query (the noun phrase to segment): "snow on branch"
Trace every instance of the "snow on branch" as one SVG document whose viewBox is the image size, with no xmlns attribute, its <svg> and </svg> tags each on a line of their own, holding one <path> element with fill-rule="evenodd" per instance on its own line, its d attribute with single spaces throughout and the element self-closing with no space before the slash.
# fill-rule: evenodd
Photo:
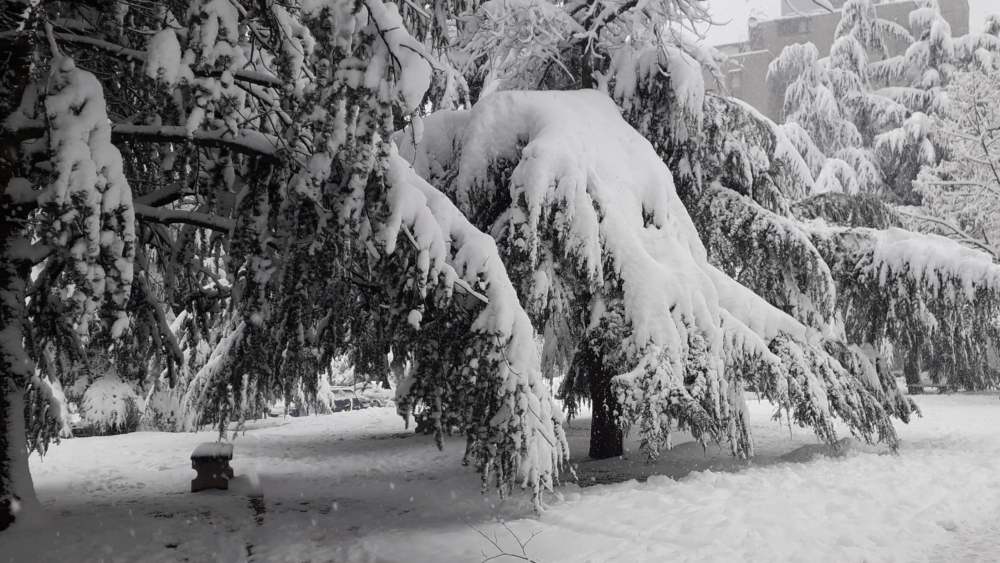
<svg viewBox="0 0 1000 563">
<path fill-rule="evenodd" d="M 208 213 L 156 207 L 136 203 L 134 206 L 135 216 L 144 220 L 166 224 L 186 224 L 226 233 L 231 232 L 234 226 L 233 220 Z"/>
<path fill-rule="evenodd" d="M 53 181 L 37 196 L 40 208 L 57 217 L 46 236 L 47 240 L 68 252 L 82 291 L 81 326 L 85 329 L 107 293 L 116 312 L 111 333 L 120 335 L 129 323 L 125 308 L 131 291 L 135 245 L 135 225 L 131 189 L 126 178 L 121 155 L 114 145 L 101 84 L 93 74 L 77 68 L 72 59 L 59 55 L 53 61 L 48 94 L 44 100 L 49 147 L 53 155 Z M 69 249 L 65 246 L 70 239 L 76 239 Z"/>
<path fill-rule="evenodd" d="M 168 29 L 153 36 L 147 51 L 134 49 L 95 37 L 63 32 L 54 32 L 53 37 L 61 44 L 76 44 L 96 48 L 110 55 L 124 60 L 148 64 L 149 54 L 161 55 L 166 47 L 163 43 L 170 33 L 176 42 L 174 31 Z M 266 71 L 247 69 L 241 69 L 233 71 L 233 76 L 238 80 L 262 86 L 279 87 L 283 86 L 283 82 L 277 77 Z M 152 64 L 154 78 L 160 68 L 166 70 L 174 77 L 178 77 L 177 66 L 166 66 L 161 62 Z M 0 42 L 15 40 L 21 32 L 17 31 L 0 32 Z M 218 72 L 217 77 L 222 74 Z"/>
<path fill-rule="evenodd" d="M 791 209 L 794 216 L 801 220 L 822 219 L 833 224 L 852 227 L 868 227 L 878 229 L 903 226 L 898 211 L 882 201 L 880 197 L 869 194 L 850 195 L 840 192 L 823 192 L 795 202 Z"/>
<path fill-rule="evenodd" d="M 812 425 L 825 440 L 832 437 L 832 417 L 844 418 L 861 436 L 895 440 L 888 415 L 907 416 L 910 407 L 895 403 L 895 387 L 863 381 L 857 366 L 845 367 L 825 349 L 819 335 L 711 265 L 691 218 L 675 192 L 671 175 L 650 144 L 623 122 L 613 102 L 596 92 L 503 92 L 483 99 L 462 117 L 453 112 L 425 119 L 422 144 L 404 147 L 404 153 L 450 183 L 443 188 L 482 231 L 493 232 L 518 291 L 534 305 L 527 310 L 548 341 L 556 339 L 602 351 L 601 365 L 618 373 L 614 380 L 625 421 L 638 425 L 645 447 L 653 455 L 669 440 L 671 419 L 702 438 L 728 440 L 735 453 L 746 455 L 753 449 L 744 418 L 741 375 L 752 378 L 801 423 Z M 770 350 L 781 342 L 799 358 L 794 364 L 781 360 Z M 812 249 L 814 273 L 821 279 L 824 266 Z M 586 315 L 560 316 L 572 306 L 583 306 Z M 807 238 L 791 236 L 803 249 L 812 248 Z M 745 367 L 762 361 L 771 368 L 756 371 Z M 829 313 L 833 293 L 821 299 Z M 774 216 L 771 225 L 786 224 Z"/>
<path fill-rule="evenodd" d="M 759 207 L 747 198 L 717 184 L 707 190 L 691 212 L 702 240 L 708 250 L 710 261 L 771 304 L 788 313 L 804 324 L 821 330 L 833 318 L 836 290 L 829 269 L 808 238 L 795 222 Z"/>
<path fill-rule="evenodd" d="M 860 228 L 827 227 L 813 224 L 811 228 L 813 240 L 830 265 L 840 290 L 839 303 L 850 339 L 877 345 L 890 344 L 905 355 L 919 355 L 928 361 L 935 376 L 956 384 L 978 389 L 996 380 L 996 375 L 988 364 L 989 350 L 1000 345 L 1000 328 L 996 323 L 1000 310 L 1000 268 L 987 254 L 967 248 L 955 241 L 934 235 L 922 235 L 899 229 L 876 230 Z"/>
<path fill-rule="evenodd" d="M 110 129 L 112 142 L 192 143 L 199 146 L 231 148 L 239 152 L 266 159 L 274 158 L 280 141 L 271 135 L 258 131 L 246 129 L 237 129 L 235 133 L 227 129 L 203 130 L 190 131 L 184 126 L 121 124 L 111 124 Z M 11 132 L 17 140 L 28 140 L 43 136 L 46 130 L 40 124 L 31 123 L 15 128 Z"/>
</svg>

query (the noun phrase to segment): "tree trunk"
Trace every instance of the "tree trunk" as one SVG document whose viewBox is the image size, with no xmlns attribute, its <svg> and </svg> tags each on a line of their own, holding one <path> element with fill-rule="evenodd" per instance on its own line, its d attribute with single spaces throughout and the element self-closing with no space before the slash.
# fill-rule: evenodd
<svg viewBox="0 0 1000 563">
<path fill-rule="evenodd" d="M 615 408 L 615 402 L 609 389 L 599 390 L 597 386 L 591 385 L 592 417 L 589 456 L 594 459 L 603 459 L 622 456 L 623 452 L 623 432 L 619 426 L 614 412 Z"/>
<path fill-rule="evenodd" d="M 35 368 L 25 348 L 26 294 L 33 262 L 29 258 L 32 245 L 22 228 L 28 217 L 28 208 L 16 205 L 5 192 L 0 192 L 0 530 L 6 529 L 17 519 L 21 519 L 39 507 L 29 470 L 27 436 L 25 414 L 25 393 Z M 11 154 L 4 146 L 0 158 L 0 187 L 7 185 L 12 174 L 12 167 L 5 164 Z"/>
<path fill-rule="evenodd" d="M 24 334 L 26 285 L 30 274 L 31 264 L 11 250 L 28 244 L 28 240 L 16 236 L 16 230 L 6 218 L 0 217 L 0 280 L 0 530 L 7 528 L 16 518 L 30 513 L 38 504 L 29 470 L 25 413 L 25 390 L 35 369 L 24 347 Z M 0 193 L 0 203 L 4 199 Z"/>
<path fill-rule="evenodd" d="M 588 370 L 588 376 L 592 409 L 592 415 L 589 457 L 596 459 L 603 459 L 622 456 L 623 452 L 623 432 L 618 423 L 617 417 L 618 405 L 617 400 L 611 388 L 611 380 L 612 374 L 607 373 L 600 358 L 589 349 L 584 351 L 585 357 L 585 365 Z"/>
<path fill-rule="evenodd" d="M 25 415 L 25 391 L 34 372 L 34 366 L 25 349 L 24 334 L 26 316 L 25 299 L 33 263 L 24 251 L 31 248 L 31 237 L 25 232 L 28 217 L 35 204 L 31 202 L 17 201 L 6 191 L 25 162 L 17 136 L 0 140 L 0 530 L 7 529 L 15 520 L 21 520 L 40 509 L 29 470 L 27 433 Z M 39 57 L 34 32 L 40 28 L 39 6 L 17 3 L 6 3 L 0 10 L 5 21 L 19 22 L 24 32 L 18 34 L 10 50 L 5 51 L 6 63 L 0 71 L 0 119 L 9 114 L 20 102 L 27 87 L 33 81 L 32 70 L 43 71 L 34 63 Z"/>
<path fill-rule="evenodd" d="M 15 521 L 36 512 L 40 507 L 36 497 L 29 467 L 24 411 L 24 390 L 15 388 L 13 379 L 4 372 L 3 389 L 0 393 L 0 428 L 4 429 L 0 437 L 0 531 L 6 529 Z"/>
<path fill-rule="evenodd" d="M 916 385 L 921 382 L 920 371 L 919 351 L 913 350 L 904 360 L 904 369 L 903 369 L 907 385 Z"/>
</svg>

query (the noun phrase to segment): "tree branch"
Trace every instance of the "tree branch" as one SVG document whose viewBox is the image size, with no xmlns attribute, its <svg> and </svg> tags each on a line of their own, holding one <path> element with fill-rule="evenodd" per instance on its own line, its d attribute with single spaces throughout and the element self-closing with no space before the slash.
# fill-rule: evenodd
<svg viewBox="0 0 1000 563">
<path fill-rule="evenodd" d="M 226 130 L 220 129 L 209 131 L 194 131 L 190 136 L 184 126 L 159 126 L 116 124 L 112 126 L 112 142 L 132 141 L 173 142 L 181 143 L 190 142 L 202 146 L 229 148 L 248 155 L 275 159 L 275 150 L 278 145 L 278 139 L 256 131 L 238 130 L 235 135 Z"/>
<path fill-rule="evenodd" d="M 257 131 L 239 130 L 234 134 L 224 128 L 208 131 L 198 130 L 189 135 L 184 126 L 163 126 L 123 124 L 112 124 L 112 143 L 128 142 L 189 143 L 202 146 L 229 148 L 241 153 L 268 159 L 276 159 L 276 149 L 279 143 L 277 138 Z M 7 135 L 0 136 L 1 141 L 4 137 L 20 142 L 45 135 L 45 125 L 36 120 L 25 126 L 8 131 Z"/>
<path fill-rule="evenodd" d="M 1000 257 L 995 250 L 983 242 L 978 240 L 957 226 L 945 220 L 930 216 L 924 215 L 901 209 L 897 209 L 898 212 L 914 219 L 931 223 L 947 229 L 956 237 L 955 240 L 977 248 L 991 255 L 995 260 Z"/>
<path fill-rule="evenodd" d="M 113 56 L 126 60 L 145 63 L 148 54 L 144 51 L 130 48 L 97 38 L 78 34 L 57 32 L 52 34 L 55 39 L 63 43 L 87 45 L 101 50 Z M 236 70 L 233 74 L 234 79 L 264 86 L 282 88 L 285 84 L 280 78 L 264 72 L 249 70 Z M 17 31 L 0 32 L 0 42 L 12 41 L 22 32 Z M 203 77 L 216 77 L 221 76 L 221 71 L 213 73 L 197 74 Z"/>
<path fill-rule="evenodd" d="M 140 203 L 134 203 L 134 210 L 136 217 L 148 221 L 166 224 L 187 224 L 225 233 L 231 232 L 236 223 L 231 219 L 207 213 L 151 207 Z"/>
<path fill-rule="evenodd" d="M 180 182 L 174 182 L 154 191 L 134 198 L 134 203 L 144 205 L 151 207 L 160 207 L 178 200 L 183 196 L 183 187 Z"/>
</svg>

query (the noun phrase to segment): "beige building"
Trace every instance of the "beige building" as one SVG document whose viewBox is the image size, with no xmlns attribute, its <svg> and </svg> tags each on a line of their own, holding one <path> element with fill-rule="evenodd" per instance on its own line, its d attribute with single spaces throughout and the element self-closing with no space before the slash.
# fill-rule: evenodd
<svg viewBox="0 0 1000 563">
<path fill-rule="evenodd" d="M 832 13 L 815 0 L 782 0 L 782 17 L 771 20 L 749 22 L 749 41 L 716 47 L 729 57 L 722 69 L 725 82 L 724 87 L 729 94 L 746 101 L 777 122 L 782 119 L 782 95 L 771 91 L 766 81 L 768 66 L 789 44 L 812 42 L 823 56 L 827 56 L 832 43 L 834 32 L 841 16 L 839 9 L 846 0 L 828 0 L 837 10 Z M 939 0 L 943 17 L 949 22 L 954 37 L 969 33 L 969 0 Z M 876 8 L 880 17 L 900 24 L 909 29 L 908 16 L 915 7 L 914 1 L 883 2 Z M 720 86 L 712 79 L 709 84 L 711 89 L 720 90 Z"/>
</svg>

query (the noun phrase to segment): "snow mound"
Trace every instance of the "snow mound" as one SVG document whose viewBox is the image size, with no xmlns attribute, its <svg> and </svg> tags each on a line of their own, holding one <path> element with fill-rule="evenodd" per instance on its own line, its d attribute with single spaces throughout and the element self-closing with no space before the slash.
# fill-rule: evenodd
<svg viewBox="0 0 1000 563">
<path fill-rule="evenodd" d="M 116 372 L 112 371 L 93 382 L 84 394 L 81 407 L 84 421 L 93 426 L 98 433 L 116 433 L 134 430 L 138 423 L 138 419 L 142 409 L 140 400 L 130 385 L 124 382 Z"/>
<path fill-rule="evenodd" d="M 804 463 L 823 456 L 830 457 L 845 457 L 855 450 L 857 445 L 855 441 L 850 438 L 843 438 L 832 445 L 828 444 L 809 444 L 801 446 L 790 452 L 779 457 L 779 461 L 794 463 Z"/>
</svg>

